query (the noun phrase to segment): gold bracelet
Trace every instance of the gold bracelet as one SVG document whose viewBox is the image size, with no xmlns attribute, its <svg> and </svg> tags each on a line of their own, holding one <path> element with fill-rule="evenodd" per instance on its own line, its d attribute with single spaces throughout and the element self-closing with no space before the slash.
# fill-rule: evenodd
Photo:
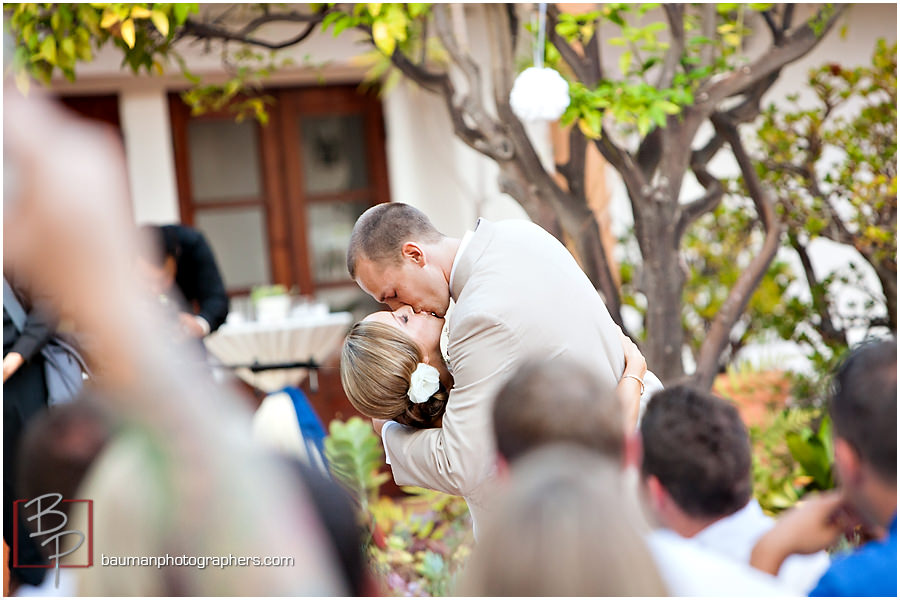
<svg viewBox="0 0 900 600">
<path fill-rule="evenodd" d="M 645 390 L 645 386 L 643 381 L 640 377 L 630 374 L 626 374 L 622 376 L 624 377 L 622 378 L 631 378 L 637 381 L 640 385 L 640 394 L 643 395 Z"/>
</svg>

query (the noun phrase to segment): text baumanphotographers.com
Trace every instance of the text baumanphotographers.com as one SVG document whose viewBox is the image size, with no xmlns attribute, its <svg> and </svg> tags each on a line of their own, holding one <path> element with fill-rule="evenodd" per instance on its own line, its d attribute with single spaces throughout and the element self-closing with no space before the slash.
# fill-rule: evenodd
<svg viewBox="0 0 900 600">
<path fill-rule="evenodd" d="M 172 555 L 166 554 L 162 556 L 109 556 L 101 553 L 100 559 L 100 566 L 122 567 L 155 567 L 159 568 L 171 566 L 182 567 L 193 567 L 204 570 L 207 566 L 220 568 L 233 567 L 294 567 L 294 557 L 272 556 L 238 556 L 231 554 L 224 556 L 204 556 Z"/>
</svg>

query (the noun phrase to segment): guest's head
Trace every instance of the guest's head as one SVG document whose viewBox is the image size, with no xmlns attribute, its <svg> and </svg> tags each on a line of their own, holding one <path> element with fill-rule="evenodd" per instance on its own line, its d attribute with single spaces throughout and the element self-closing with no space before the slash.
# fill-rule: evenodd
<svg viewBox="0 0 900 600">
<path fill-rule="evenodd" d="M 177 267 L 177 260 L 181 252 L 181 248 L 174 231 L 159 225 L 146 224 L 140 227 L 138 231 L 139 238 L 137 263 L 138 273 L 147 284 L 148 288 L 155 293 L 162 293 L 172 287 L 175 279 Z"/>
<path fill-rule="evenodd" d="M 375 313 L 352 327 L 343 345 L 341 357 L 341 379 L 344 390 L 353 407 L 367 417 L 393 420 L 416 427 L 434 427 L 442 415 L 448 398 L 447 389 L 451 386 L 448 374 L 440 356 L 439 339 L 443 320 L 423 313 L 413 314 L 407 306 L 393 312 Z M 426 402 L 414 403 L 409 396 L 412 376 L 420 363 L 431 364 L 441 373 L 441 384 L 437 392 Z M 433 346 L 428 351 L 412 336 L 423 337 L 429 327 L 436 328 Z"/>
<path fill-rule="evenodd" d="M 868 519 L 883 525 L 896 510 L 897 434 L 897 347 L 895 338 L 888 341 L 866 343 L 852 351 L 840 366 L 833 380 L 833 391 L 829 406 L 833 425 L 835 464 L 841 486 L 856 508 Z"/>
<path fill-rule="evenodd" d="M 409 305 L 416 311 L 432 312 L 442 317 L 447 313 L 450 297 L 448 275 L 438 258 L 444 255 L 438 247 L 446 239 L 420 210 L 401 203 L 384 203 L 370 208 L 359 217 L 352 231 L 347 257 L 348 272 L 362 289 L 376 300 L 388 304 L 393 310 L 404 304 Z"/>
<path fill-rule="evenodd" d="M 644 541 L 625 504 L 621 478 L 621 467 L 617 462 L 581 446 L 562 444 L 543 447 L 522 457 L 515 463 L 508 487 L 496 506 L 463 573 L 459 594 L 482 596 L 666 596 L 666 590 Z"/>
<path fill-rule="evenodd" d="M 660 523 L 684 536 L 692 536 L 712 522 L 737 511 L 746 505 L 752 495 L 751 451 L 748 433 L 735 407 L 724 399 L 684 386 L 676 386 L 659 392 L 650 400 L 640 426 L 643 451 L 641 474 L 650 508 Z"/>
<path fill-rule="evenodd" d="M 499 391 L 493 409 L 493 425 L 499 456 L 508 463 L 514 463 L 519 457 L 536 448 L 553 443 L 569 443 L 578 444 L 621 462 L 623 458 L 626 437 L 621 406 L 614 396 L 604 391 L 601 383 L 588 366 L 570 359 L 558 359 L 553 361 L 532 360 L 522 365 Z"/>
</svg>

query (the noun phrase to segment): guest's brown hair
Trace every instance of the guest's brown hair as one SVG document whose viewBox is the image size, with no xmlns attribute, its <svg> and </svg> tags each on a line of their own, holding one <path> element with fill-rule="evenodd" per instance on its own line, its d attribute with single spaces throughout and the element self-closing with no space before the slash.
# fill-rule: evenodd
<svg viewBox="0 0 900 600">
<path fill-rule="evenodd" d="M 619 463 L 581 446 L 565 444 L 542 447 L 520 458 L 513 467 L 509 488 L 498 500 L 461 578 L 460 595 L 491 596 L 665 596 L 667 591 L 641 532 L 626 504 Z"/>
<path fill-rule="evenodd" d="M 618 460 L 622 459 L 624 451 L 625 429 L 621 406 L 614 394 L 605 393 L 599 380 L 587 366 L 570 359 L 557 359 L 551 362 L 541 359 L 524 363 L 499 391 L 493 409 L 493 422 L 498 451 L 510 463 L 525 453 L 545 444 L 565 442 L 579 444 Z"/>
</svg>

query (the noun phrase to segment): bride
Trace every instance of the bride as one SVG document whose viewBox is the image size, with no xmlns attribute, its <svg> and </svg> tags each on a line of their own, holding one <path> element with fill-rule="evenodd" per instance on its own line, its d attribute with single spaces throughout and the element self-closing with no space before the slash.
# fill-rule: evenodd
<svg viewBox="0 0 900 600">
<path fill-rule="evenodd" d="M 376 312 L 353 325 L 343 345 L 341 359 L 341 379 L 344 390 L 355 409 L 376 421 L 376 431 L 380 431 L 379 420 L 392 420 L 401 424 L 419 428 L 440 427 L 450 390 L 453 386 L 453 378 L 441 350 L 441 338 L 445 320 L 425 312 L 414 312 L 410 306 L 402 306 L 396 310 Z M 637 424 L 646 371 L 646 361 L 634 343 L 622 333 L 622 342 L 625 355 L 625 368 L 616 390 L 617 400 L 622 402 L 629 429 L 633 430 Z"/>
</svg>

